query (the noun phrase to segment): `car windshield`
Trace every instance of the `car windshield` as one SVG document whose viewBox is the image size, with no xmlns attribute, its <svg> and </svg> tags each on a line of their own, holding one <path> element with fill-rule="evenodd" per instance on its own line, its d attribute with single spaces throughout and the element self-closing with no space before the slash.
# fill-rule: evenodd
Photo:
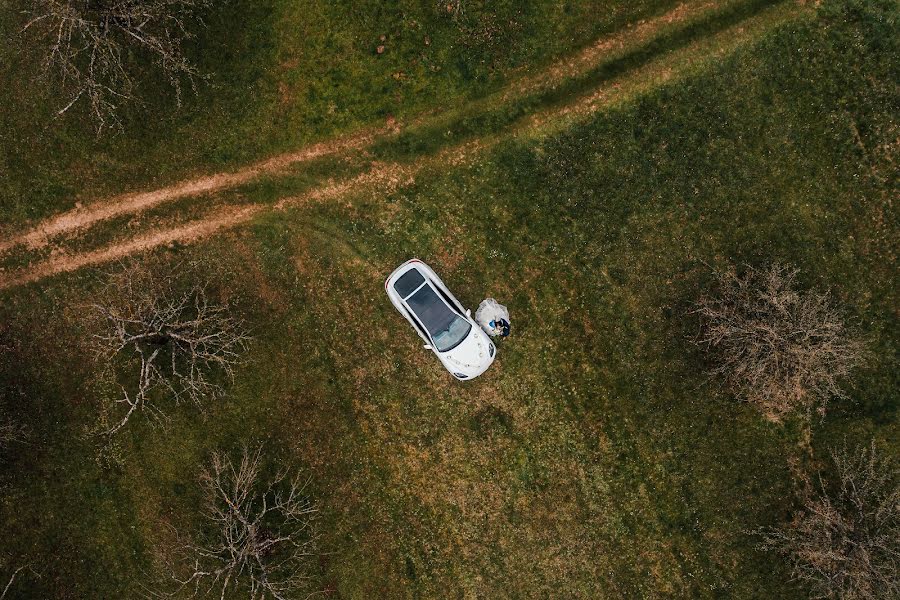
<svg viewBox="0 0 900 600">
<path fill-rule="evenodd" d="M 446 329 L 432 335 L 437 349 L 441 352 L 445 352 L 452 349 L 461 343 L 466 338 L 472 326 L 465 320 L 457 315 Z"/>
<path fill-rule="evenodd" d="M 407 303 L 432 337 L 436 349 L 441 352 L 447 351 L 457 346 L 469 333 L 471 325 L 448 307 L 446 303 L 441 299 L 430 285 L 424 285 L 417 292 L 407 299 Z"/>
</svg>

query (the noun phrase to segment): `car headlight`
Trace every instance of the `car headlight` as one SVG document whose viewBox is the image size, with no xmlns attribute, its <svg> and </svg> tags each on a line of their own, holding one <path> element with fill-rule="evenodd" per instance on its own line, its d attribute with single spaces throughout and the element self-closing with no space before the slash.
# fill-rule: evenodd
<svg viewBox="0 0 900 600">
<path fill-rule="evenodd" d="M 453 375 L 458 378 L 460 379 L 464 379 L 468 378 L 468 376 L 464 374 L 454 372 Z"/>
</svg>

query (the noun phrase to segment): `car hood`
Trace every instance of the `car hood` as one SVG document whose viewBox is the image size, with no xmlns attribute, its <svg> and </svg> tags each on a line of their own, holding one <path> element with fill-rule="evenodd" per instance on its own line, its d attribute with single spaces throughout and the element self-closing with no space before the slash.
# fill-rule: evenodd
<svg viewBox="0 0 900 600">
<path fill-rule="evenodd" d="M 477 326 L 473 326 L 468 336 L 456 347 L 449 351 L 442 353 L 441 357 L 453 371 L 472 376 L 482 373 L 494 360 L 489 353 L 490 342 Z"/>
</svg>

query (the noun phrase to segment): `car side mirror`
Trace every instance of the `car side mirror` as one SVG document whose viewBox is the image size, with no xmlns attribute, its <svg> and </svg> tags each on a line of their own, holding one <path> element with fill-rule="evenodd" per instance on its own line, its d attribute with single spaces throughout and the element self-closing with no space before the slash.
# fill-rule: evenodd
<svg viewBox="0 0 900 600">
<path fill-rule="evenodd" d="M 466 315 L 467 317 L 471 317 L 471 309 L 467 309 L 466 311 Z"/>
<path fill-rule="evenodd" d="M 428 344 L 426 344 L 422 347 L 427 350 L 432 350 L 432 346 Z"/>
</svg>

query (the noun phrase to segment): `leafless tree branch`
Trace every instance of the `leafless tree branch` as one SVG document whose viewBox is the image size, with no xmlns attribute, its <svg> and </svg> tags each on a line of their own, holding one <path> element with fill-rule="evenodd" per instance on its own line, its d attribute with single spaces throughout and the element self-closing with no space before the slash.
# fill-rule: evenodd
<svg viewBox="0 0 900 600">
<path fill-rule="evenodd" d="M 8 592 L 12 586 L 17 576 L 22 569 L 24 569 L 24 566 L 20 566 L 13 572 L 10 578 L 6 584 L 3 590 L 0 594 L 0 600 L 4 600 Z"/>
<path fill-rule="evenodd" d="M 796 289 L 796 269 L 774 265 L 764 270 L 750 269 L 743 277 L 731 272 L 718 274 L 718 295 L 702 298 L 695 309 L 701 320 L 701 330 L 696 342 L 713 353 L 716 362 L 712 373 L 722 377 L 739 397 L 755 405 L 774 421 L 793 411 L 816 408 L 822 413 L 828 400 L 847 396 L 839 385 L 861 361 L 864 355 L 864 345 L 848 328 L 828 293 L 803 292 Z"/>
<path fill-rule="evenodd" d="M 185 568 L 173 570 L 172 578 L 178 585 L 172 593 L 155 593 L 156 598 L 188 594 L 192 597 L 214 595 L 224 598 L 228 592 L 246 592 L 252 600 L 269 598 L 280 600 L 313 597 L 317 592 L 311 589 L 314 584 L 310 566 L 316 551 L 312 521 L 317 511 L 305 493 L 307 481 L 284 470 L 266 481 L 261 473 L 261 447 L 251 451 L 245 448 L 239 462 L 235 463 L 229 456 L 218 453 L 213 455 L 210 466 L 203 471 L 200 480 L 205 499 L 204 519 L 206 527 L 194 541 L 183 546 Z"/>
<path fill-rule="evenodd" d="M 900 597 L 900 481 L 896 467 L 877 455 L 874 445 L 854 451 L 845 448 L 832 454 L 837 479 L 828 486 L 820 479 L 820 491 L 804 500 L 802 510 L 793 522 L 782 527 L 762 530 L 762 548 L 777 551 L 790 562 L 793 578 L 809 586 L 815 598 L 834 598 L 842 600 L 870 600 Z"/>
<path fill-rule="evenodd" d="M 183 55 L 183 42 L 190 38 L 189 21 L 191 15 L 210 4 L 210 0 L 29 0 L 25 12 L 28 18 L 22 32 L 32 35 L 43 43 L 45 49 L 41 65 L 43 72 L 59 85 L 67 96 L 57 115 L 65 113 L 82 98 L 87 99 L 99 133 L 108 128 L 121 126 L 119 111 L 123 103 L 135 100 L 135 75 L 140 67 L 130 61 L 130 54 L 136 51 L 148 55 L 172 85 L 180 107 L 182 92 L 182 81 L 187 80 L 193 88 L 201 73 Z"/>
<path fill-rule="evenodd" d="M 120 396 L 116 403 L 121 407 L 121 418 L 105 432 L 111 435 L 124 427 L 136 412 L 143 411 L 156 420 L 165 420 L 165 412 L 157 400 L 168 398 L 201 406 L 204 400 L 220 397 L 225 391 L 221 379 L 233 381 L 235 367 L 240 364 L 250 339 L 242 321 L 231 316 L 229 305 L 212 300 L 205 284 L 195 283 L 181 289 L 174 274 L 153 273 L 146 266 L 136 263 L 111 276 L 92 307 L 98 326 L 92 340 L 99 358 L 112 370 L 116 370 L 120 358 L 127 364 L 128 379 L 119 385 Z"/>
</svg>

